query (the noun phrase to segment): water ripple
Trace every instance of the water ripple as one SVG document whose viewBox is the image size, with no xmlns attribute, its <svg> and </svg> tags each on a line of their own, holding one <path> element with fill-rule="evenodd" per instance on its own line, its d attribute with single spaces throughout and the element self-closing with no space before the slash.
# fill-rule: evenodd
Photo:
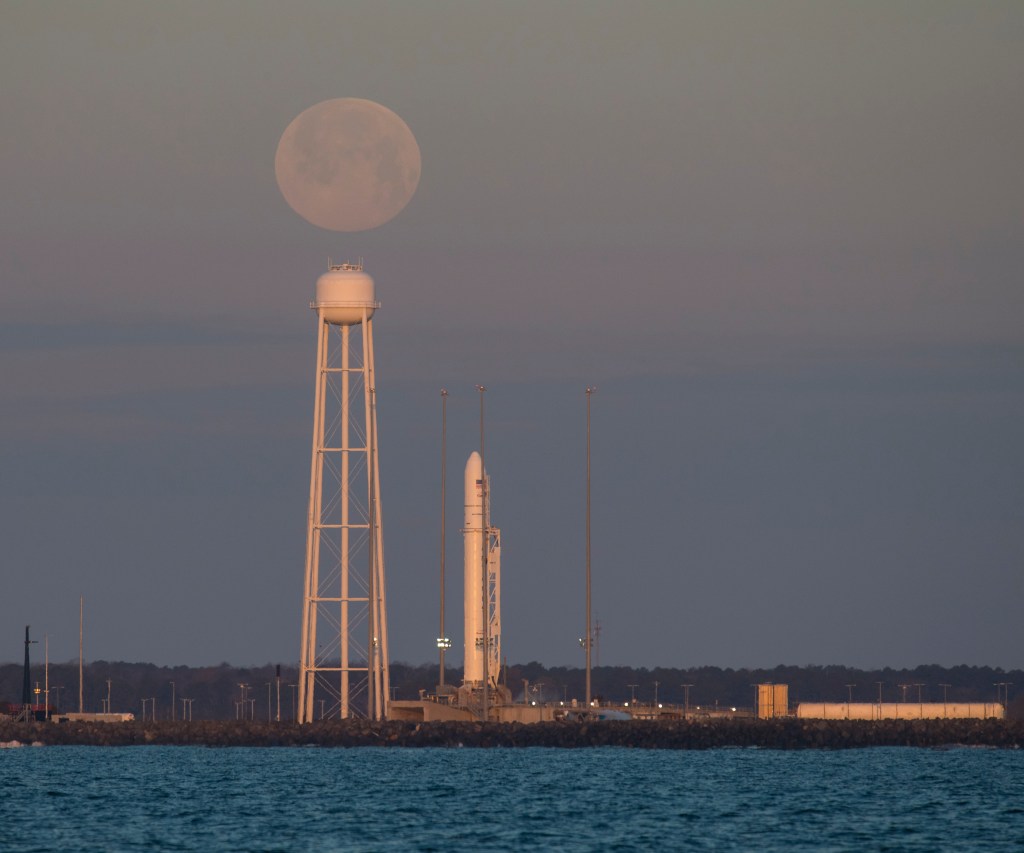
<svg viewBox="0 0 1024 853">
<path fill-rule="evenodd" d="M 0 851 L 266 851 L 270 853 L 358 851 L 564 850 L 641 851 L 654 849 L 736 851 L 984 850 L 1019 849 L 1024 835 L 1024 761 L 1023 751 L 884 749 L 837 751 L 714 750 L 700 753 L 632 750 L 258 749 L 55 747 L 31 750 L 5 750 L 0 757 Z"/>
</svg>

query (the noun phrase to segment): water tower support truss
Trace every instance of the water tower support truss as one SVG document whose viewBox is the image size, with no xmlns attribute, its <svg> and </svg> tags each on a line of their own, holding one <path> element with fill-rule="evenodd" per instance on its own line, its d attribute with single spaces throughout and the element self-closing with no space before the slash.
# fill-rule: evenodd
<svg viewBox="0 0 1024 853">
<path fill-rule="evenodd" d="M 322 307 L 317 307 L 318 335 L 309 505 L 308 509 L 298 715 L 300 721 L 357 716 L 379 719 L 386 717 L 389 692 L 389 678 L 374 375 L 372 311 L 362 310 L 361 320 L 343 324 L 331 321 Z"/>
</svg>

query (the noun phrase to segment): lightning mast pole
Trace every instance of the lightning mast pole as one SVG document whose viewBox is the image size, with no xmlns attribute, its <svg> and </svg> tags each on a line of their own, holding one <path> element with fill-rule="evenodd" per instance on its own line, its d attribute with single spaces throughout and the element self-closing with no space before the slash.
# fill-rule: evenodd
<svg viewBox="0 0 1024 853">
<path fill-rule="evenodd" d="M 445 653 L 448 643 L 445 631 L 445 590 L 446 544 L 446 408 L 448 392 L 445 388 L 440 391 L 442 403 L 441 479 L 441 519 L 440 542 L 440 624 L 437 642 L 439 653 L 439 684 L 442 688 L 445 684 Z"/>
<path fill-rule="evenodd" d="M 83 651 L 84 621 L 84 596 L 80 596 L 80 624 L 79 647 L 79 674 L 78 709 L 80 714 L 83 713 Z"/>
<path fill-rule="evenodd" d="M 586 397 L 586 521 L 585 614 L 586 625 L 585 638 L 585 665 L 586 671 L 585 700 L 587 709 L 591 708 L 591 665 L 593 638 L 591 624 L 591 396 L 596 389 L 588 386 L 585 391 Z"/>
<path fill-rule="evenodd" d="M 489 605 L 488 551 L 489 539 L 488 491 L 487 472 L 485 463 L 484 416 L 484 400 L 485 386 L 477 385 L 480 401 L 480 446 L 481 468 L 481 498 L 482 586 L 482 672 L 481 717 L 484 722 L 488 721 L 489 709 L 489 636 L 490 632 Z"/>
</svg>

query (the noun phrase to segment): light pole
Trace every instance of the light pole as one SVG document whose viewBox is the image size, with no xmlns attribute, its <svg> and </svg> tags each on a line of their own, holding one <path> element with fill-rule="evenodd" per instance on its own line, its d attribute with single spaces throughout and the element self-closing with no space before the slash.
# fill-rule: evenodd
<svg viewBox="0 0 1024 853">
<path fill-rule="evenodd" d="M 627 685 L 631 690 L 631 706 L 634 706 L 636 703 L 635 693 L 638 686 L 640 685 L 636 684 L 629 684 Z"/>
<path fill-rule="evenodd" d="M 882 715 L 882 689 L 884 682 L 880 681 L 875 682 L 878 687 L 878 719 L 881 719 Z"/>
<path fill-rule="evenodd" d="M 689 715 L 689 689 L 695 685 L 691 684 L 684 684 L 680 685 L 684 690 L 684 719 Z"/>
<path fill-rule="evenodd" d="M 852 702 L 852 688 L 856 686 L 856 683 L 846 684 L 848 692 L 847 711 L 846 715 L 848 720 L 850 717 L 850 706 Z"/>
<path fill-rule="evenodd" d="M 657 707 L 658 703 L 658 690 L 660 682 L 656 679 L 654 682 L 654 706 Z"/>
<path fill-rule="evenodd" d="M 176 717 L 175 689 L 175 681 L 171 680 L 170 683 L 172 690 L 172 699 L 171 703 L 172 715 L 172 721 L 175 721 Z"/>
</svg>

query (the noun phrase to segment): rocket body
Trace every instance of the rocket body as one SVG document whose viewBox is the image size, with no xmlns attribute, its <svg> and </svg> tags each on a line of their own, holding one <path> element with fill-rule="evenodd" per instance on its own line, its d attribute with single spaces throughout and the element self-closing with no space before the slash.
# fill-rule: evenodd
<svg viewBox="0 0 1024 853">
<path fill-rule="evenodd" d="M 468 684 L 480 684 L 483 680 L 483 538 L 486 526 L 483 503 L 483 466 L 479 453 L 474 451 L 467 461 L 464 480 L 465 498 L 463 536 L 464 536 L 464 682 Z"/>
<path fill-rule="evenodd" d="M 483 685 L 485 669 L 484 642 L 484 628 L 486 619 L 488 637 L 486 674 L 489 684 L 497 684 L 501 657 L 500 596 L 500 531 L 490 525 L 489 500 L 489 485 L 479 452 L 473 451 L 467 461 L 464 481 L 465 497 L 463 533 L 464 537 L 464 684 L 469 685 Z M 484 583 L 485 563 L 487 575 L 486 593 Z"/>
</svg>

